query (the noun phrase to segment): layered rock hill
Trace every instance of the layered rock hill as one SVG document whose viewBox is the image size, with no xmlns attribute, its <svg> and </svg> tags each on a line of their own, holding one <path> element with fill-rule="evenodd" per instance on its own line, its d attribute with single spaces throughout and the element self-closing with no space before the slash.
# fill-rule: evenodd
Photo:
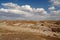
<svg viewBox="0 0 60 40">
<path fill-rule="evenodd" d="M 12 20 L 0 20 L 0 40 L 60 40 L 60 21 L 59 20 L 57 21 L 49 21 L 51 20 L 45 21 L 38 21 L 24 20 L 14 20 L 16 21 Z"/>
</svg>

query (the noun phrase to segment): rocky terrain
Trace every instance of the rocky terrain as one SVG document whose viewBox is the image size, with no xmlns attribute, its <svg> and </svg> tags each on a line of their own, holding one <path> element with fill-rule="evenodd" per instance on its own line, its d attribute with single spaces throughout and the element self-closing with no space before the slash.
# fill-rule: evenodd
<svg viewBox="0 0 60 40">
<path fill-rule="evenodd" d="M 60 21 L 59 20 L 57 21 L 49 21 L 51 20 L 45 21 L 36 21 L 26 20 L 28 21 L 24 20 L 14 20 L 16 21 L 12 20 L 0 20 L 0 40 L 60 40 Z"/>
</svg>

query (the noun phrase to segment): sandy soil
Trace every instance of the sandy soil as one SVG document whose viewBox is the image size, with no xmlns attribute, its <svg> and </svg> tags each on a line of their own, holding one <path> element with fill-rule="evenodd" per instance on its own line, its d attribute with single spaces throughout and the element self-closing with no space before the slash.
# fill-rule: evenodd
<svg viewBox="0 0 60 40">
<path fill-rule="evenodd" d="M 20 26 L 17 26 L 17 25 L 11 26 L 11 25 L 7 25 L 7 23 L 4 22 L 0 22 L 0 40 L 60 40 L 60 32 L 53 32 L 51 30 L 49 30 L 50 28 L 49 28 L 48 27 L 44 25 L 44 26 L 37 26 L 37 27 L 40 27 L 40 29 L 30 28 L 29 27 L 20 27 Z M 35 23 L 35 25 L 40 25 L 41 23 L 40 24 L 37 24 Z M 45 24 L 49 24 L 49 23 L 45 23 Z M 47 30 L 44 30 L 44 29 L 47 29 Z M 47 28 L 44 27 L 47 27 Z M 41 27 L 43 27 L 41 28 Z M 26 23 L 26 22 L 25 23 Z M 15 23 L 16 24 L 16 23 Z M 23 23 L 22 24 L 23 24 Z M 27 23 L 28 24 L 28 23 Z M 34 26 L 33 26 L 34 27 Z M 42 29 L 43 28 L 43 29 Z"/>
</svg>

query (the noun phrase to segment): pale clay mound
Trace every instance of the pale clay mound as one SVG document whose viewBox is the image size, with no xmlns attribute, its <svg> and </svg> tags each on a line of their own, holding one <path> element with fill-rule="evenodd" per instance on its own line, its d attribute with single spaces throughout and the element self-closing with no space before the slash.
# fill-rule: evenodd
<svg viewBox="0 0 60 40">
<path fill-rule="evenodd" d="M 0 21 L 0 30 L 2 29 L 3 30 L 3 34 L 2 31 L 0 31 L 0 40 L 60 40 L 60 22 L 57 22 L 57 21 Z M 8 32 L 4 32 L 4 30 L 8 30 Z M 12 33 L 11 31 L 13 31 Z M 11 33 L 10 33 L 11 32 Z M 9 35 L 8 34 L 9 34 Z"/>
</svg>

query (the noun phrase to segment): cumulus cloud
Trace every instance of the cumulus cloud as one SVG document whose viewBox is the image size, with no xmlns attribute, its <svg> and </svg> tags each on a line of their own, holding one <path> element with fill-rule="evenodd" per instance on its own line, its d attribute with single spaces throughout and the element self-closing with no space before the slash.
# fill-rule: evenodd
<svg viewBox="0 0 60 40">
<path fill-rule="evenodd" d="M 30 12 L 43 12 L 41 13 L 45 12 L 45 9 L 43 8 L 33 8 L 29 5 L 24 5 L 20 6 L 16 4 L 12 3 L 2 3 L 3 6 L 9 8 L 7 9 L 12 9 L 16 10 L 14 9 L 19 10 Z"/>
<path fill-rule="evenodd" d="M 60 0 L 50 0 L 52 4 L 52 5 L 56 6 L 60 6 Z"/>
<path fill-rule="evenodd" d="M 50 13 L 49 16 L 46 19 L 49 19 L 49 20 L 60 20 L 60 9 L 58 9 L 56 8 L 56 5 L 57 7 L 60 7 L 60 0 L 50 0 L 52 6 L 47 9 L 50 11 Z M 56 9 L 57 9 L 57 10 Z"/>
<path fill-rule="evenodd" d="M 54 11 L 55 9 L 55 7 L 54 6 L 47 8 L 51 11 Z"/>
<path fill-rule="evenodd" d="M 46 19 L 53 20 L 60 20 L 60 10 L 55 10 L 55 8 L 53 7 L 49 7 L 51 8 L 47 8 L 50 10 L 50 14 L 49 15 Z"/>
<path fill-rule="evenodd" d="M 22 6 L 12 3 L 3 3 L 1 4 L 5 7 L 4 8 L 0 8 L 0 13 L 4 13 L 7 14 L 5 13 L 12 14 L 10 13 L 15 14 L 17 14 L 21 16 L 24 16 L 24 19 L 32 19 L 30 20 L 34 19 L 38 19 L 37 20 L 41 18 L 42 19 L 44 19 L 46 17 L 42 18 L 42 17 L 47 15 L 47 10 L 46 12 L 44 8 L 33 8 L 29 5 L 22 5 Z M 18 20 L 19 18 L 19 17 L 17 18 Z M 12 17 L 11 16 L 11 18 L 12 18 Z M 21 18 L 22 17 L 20 17 L 20 18 Z"/>
<path fill-rule="evenodd" d="M 13 9 L 11 8 L 15 9 L 19 9 L 21 7 L 19 5 L 12 3 L 1 3 L 1 5 L 5 6 L 4 7 L 10 8 Z"/>
<path fill-rule="evenodd" d="M 1 7 L 0 12 L 11 13 L 22 15 L 29 16 L 27 15 L 31 16 L 33 15 L 28 12 L 25 12 L 20 10 L 12 9 L 6 9 L 2 8 Z"/>
<path fill-rule="evenodd" d="M 17 4 L 11 3 L 2 3 L 2 6 L 5 6 L 2 8 L 0 8 L 0 19 L 12 19 L 13 20 L 18 19 L 22 20 L 20 19 L 27 20 L 56 20 L 60 19 L 60 15 L 59 17 L 60 13 L 60 10 L 55 10 L 55 7 L 53 6 L 47 9 L 51 12 L 49 13 L 43 8 L 33 8 L 29 5 L 23 5 L 21 6 Z"/>
</svg>

